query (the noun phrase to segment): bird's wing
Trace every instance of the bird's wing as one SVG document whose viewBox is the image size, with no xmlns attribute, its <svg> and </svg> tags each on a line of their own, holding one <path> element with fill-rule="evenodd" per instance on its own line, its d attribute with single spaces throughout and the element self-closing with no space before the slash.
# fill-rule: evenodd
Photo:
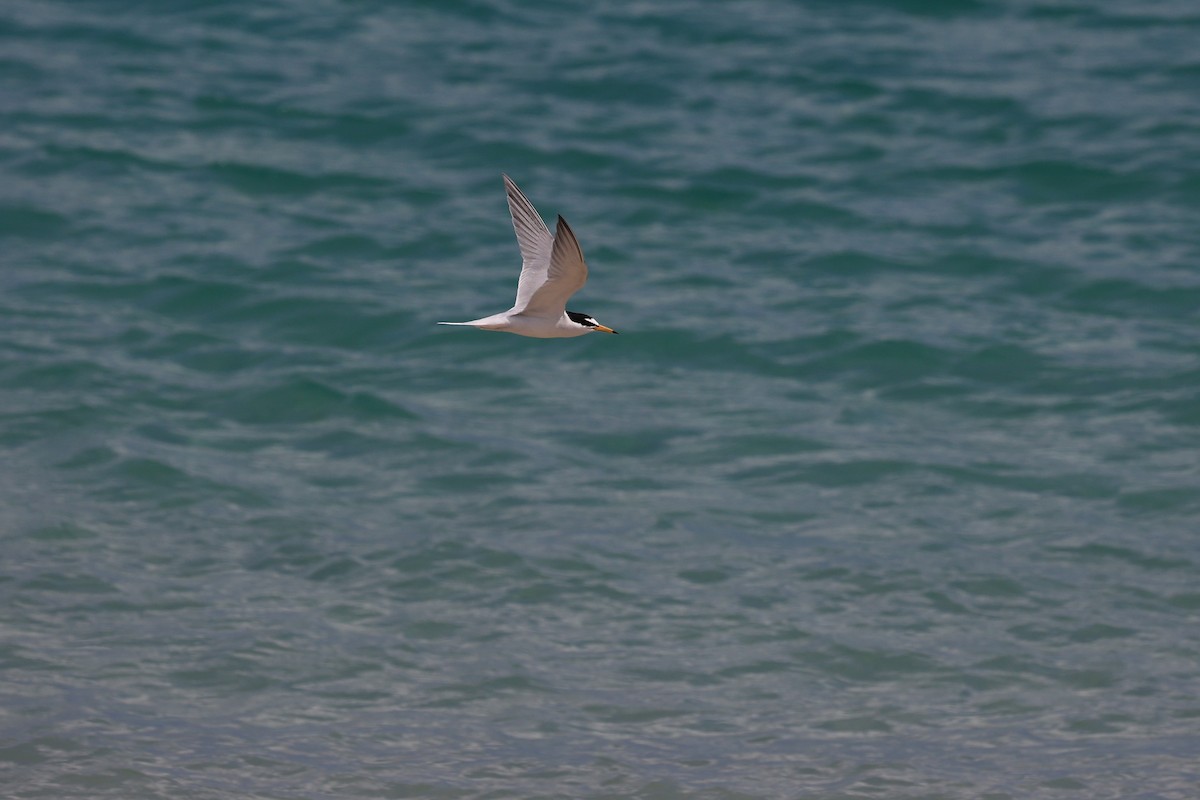
<svg viewBox="0 0 1200 800">
<path fill-rule="evenodd" d="M 524 309 L 525 314 L 556 316 L 563 314 L 567 300 L 585 284 L 588 272 L 583 253 L 577 240 L 567 221 L 559 215 L 545 280 L 529 299 Z"/>
<path fill-rule="evenodd" d="M 513 310 L 518 312 L 524 309 L 535 292 L 546 280 L 550 266 L 553 238 L 545 224 L 530 201 L 506 173 L 503 178 L 514 229 L 522 256 L 523 263 Z"/>
</svg>

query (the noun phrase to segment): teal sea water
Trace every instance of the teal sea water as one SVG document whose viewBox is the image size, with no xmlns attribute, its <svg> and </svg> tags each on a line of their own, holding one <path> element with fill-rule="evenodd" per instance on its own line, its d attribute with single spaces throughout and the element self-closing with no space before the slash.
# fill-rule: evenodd
<svg viewBox="0 0 1200 800">
<path fill-rule="evenodd" d="M 581 798 L 610 800 L 1196 798 L 1200 785 L 1200 10 L 1192 0 L 870 0 L 524 4 L 514 0 L 179 2 L 7 0 L 0 8 L 0 794 L 7 798 Z M 552 342 L 435 326 L 506 309 L 520 268 L 499 173 L 511 173 L 547 219 L 569 218 L 590 260 L 591 281 L 572 303 L 623 334 Z"/>
</svg>

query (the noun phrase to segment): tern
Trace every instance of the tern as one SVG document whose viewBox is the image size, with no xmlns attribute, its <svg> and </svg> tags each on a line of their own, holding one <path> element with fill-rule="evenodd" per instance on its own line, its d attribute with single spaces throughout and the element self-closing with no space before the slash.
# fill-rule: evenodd
<svg viewBox="0 0 1200 800">
<path fill-rule="evenodd" d="M 500 331 L 536 338 L 559 338 L 576 337 L 596 331 L 614 334 L 618 332 L 601 324 L 588 314 L 566 310 L 566 302 L 586 283 L 588 270 L 581 248 L 571 228 L 561 214 L 557 218 L 556 230 L 553 236 L 532 204 L 508 175 L 503 176 L 513 225 L 522 257 L 522 265 L 515 302 L 508 311 L 467 322 L 438 322 L 442 325 L 468 326 L 483 330 Z"/>
</svg>

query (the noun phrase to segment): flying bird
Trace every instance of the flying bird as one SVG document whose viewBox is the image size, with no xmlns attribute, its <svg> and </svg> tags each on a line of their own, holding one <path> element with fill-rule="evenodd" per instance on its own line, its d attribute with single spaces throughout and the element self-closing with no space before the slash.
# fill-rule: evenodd
<svg viewBox="0 0 1200 800">
<path fill-rule="evenodd" d="M 566 310 L 566 302 L 586 283 L 588 271 L 582 250 L 571 228 L 561 215 L 557 217 L 556 231 L 553 236 L 532 204 L 506 173 L 503 177 L 513 225 L 522 257 L 522 265 L 515 302 L 508 311 L 466 322 L 438 322 L 442 325 L 468 326 L 483 330 L 502 331 L 535 338 L 563 338 L 580 336 L 595 331 L 616 334 L 615 330 L 601 324 L 593 317 L 585 313 Z"/>
</svg>

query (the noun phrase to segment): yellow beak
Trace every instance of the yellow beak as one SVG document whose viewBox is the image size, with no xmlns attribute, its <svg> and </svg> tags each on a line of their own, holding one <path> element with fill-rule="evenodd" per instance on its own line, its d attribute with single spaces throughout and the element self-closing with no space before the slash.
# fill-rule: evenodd
<svg viewBox="0 0 1200 800">
<path fill-rule="evenodd" d="M 603 325 L 598 324 L 594 326 L 594 330 L 612 334 L 618 334 L 618 332 L 614 330 Z"/>
</svg>

